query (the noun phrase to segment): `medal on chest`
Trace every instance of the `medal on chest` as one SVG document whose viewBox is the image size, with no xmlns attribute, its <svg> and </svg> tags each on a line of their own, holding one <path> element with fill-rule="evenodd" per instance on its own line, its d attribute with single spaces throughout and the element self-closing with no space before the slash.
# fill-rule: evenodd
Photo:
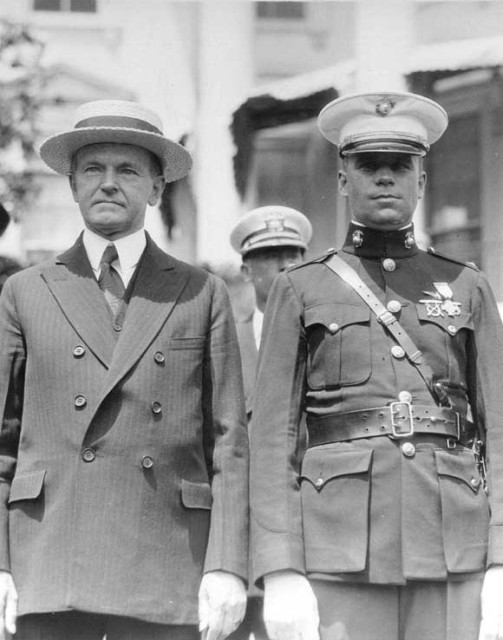
<svg viewBox="0 0 503 640">
<path fill-rule="evenodd" d="M 425 304 L 428 317 L 442 317 L 446 316 L 451 317 L 459 316 L 460 314 L 461 303 L 453 300 L 453 293 L 448 283 L 442 282 L 434 282 L 433 285 L 435 289 L 435 292 L 426 291 L 422 292 L 431 297 L 431 299 L 423 299 L 418 302 Z"/>
</svg>

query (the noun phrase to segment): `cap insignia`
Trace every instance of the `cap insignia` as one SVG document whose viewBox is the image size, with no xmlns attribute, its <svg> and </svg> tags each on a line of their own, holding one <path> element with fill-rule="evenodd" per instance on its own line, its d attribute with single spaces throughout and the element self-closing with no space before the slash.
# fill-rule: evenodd
<svg viewBox="0 0 503 640">
<path fill-rule="evenodd" d="M 285 227 L 285 221 L 283 217 L 277 216 L 272 216 L 265 220 L 266 227 L 268 231 L 273 232 L 279 232 L 284 231 Z"/>
<path fill-rule="evenodd" d="M 382 98 L 376 105 L 375 109 L 377 114 L 384 117 L 388 115 L 393 109 L 397 104 L 389 98 Z"/>
</svg>

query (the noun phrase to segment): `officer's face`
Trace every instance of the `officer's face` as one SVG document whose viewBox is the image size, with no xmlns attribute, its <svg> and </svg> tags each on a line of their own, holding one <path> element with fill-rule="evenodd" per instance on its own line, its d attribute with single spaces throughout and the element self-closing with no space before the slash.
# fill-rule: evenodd
<svg viewBox="0 0 503 640">
<path fill-rule="evenodd" d="M 148 151 L 134 145 L 102 143 L 90 145 L 80 149 L 74 157 L 70 182 L 74 199 L 78 204 L 86 226 L 97 234 L 112 240 L 128 235 L 143 227 L 146 205 L 156 205 L 164 187 L 164 180 L 162 176 L 157 175 L 156 167 Z"/>
<path fill-rule="evenodd" d="M 344 167 L 339 173 L 339 188 L 342 195 L 347 197 L 351 214 L 354 220 L 371 228 L 386 230 L 398 229 L 410 223 L 418 200 L 423 195 L 426 176 L 418 157 L 400 153 L 375 152 L 350 155 L 344 160 Z"/>
<path fill-rule="evenodd" d="M 270 289 L 275 278 L 280 272 L 289 267 L 302 261 L 303 257 L 301 250 L 290 249 L 283 252 L 279 249 L 270 253 L 258 251 L 255 255 L 251 252 L 244 260 L 241 268 L 246 280 L 252 283 L 255 291 L 256 301 L 258 308 L 263 310 L 265 306 Z"/>
</svg>

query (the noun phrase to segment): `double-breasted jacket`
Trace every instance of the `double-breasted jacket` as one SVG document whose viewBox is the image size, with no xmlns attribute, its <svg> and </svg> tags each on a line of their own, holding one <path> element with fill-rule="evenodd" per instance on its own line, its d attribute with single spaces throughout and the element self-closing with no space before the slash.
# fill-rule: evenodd
<svg viewBox="0 0 503 640">
<path fill-rule="evenodd" d="M 73 609 L 132 617 L 167 624 L 197 624 L 197 592 L 203 571 L 224 570 L 247 578 L 247 500 L 248 452 L 239 350 L 226 287 L 220 279 L 166 255 L 149 238 L 138 268 L 123 325 L 113 323 L 104 297 L 94 277 L 80 238 L 75 246 L 55 260 L 25 270 L 7 280 L 0 303 L 0 568 L 11 570 L 19 595 L 19 614 Z"/>
</svg>

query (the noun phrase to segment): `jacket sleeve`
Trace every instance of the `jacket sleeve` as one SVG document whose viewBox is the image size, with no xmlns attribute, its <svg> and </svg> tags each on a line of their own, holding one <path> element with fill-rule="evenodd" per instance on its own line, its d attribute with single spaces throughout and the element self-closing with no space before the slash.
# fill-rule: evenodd
<svg viewBox="0 0 503 640">
<path fill-rule="evenodd" d="M 259 581 L 265 574 L 286 569 L 305 572 L 300 499 L 298 450 L 305 384 L 306 358 L 306 340 L 302 320 L 301 306 L 287 274 L 280 274 L 276 279 L 269 295 L 265 314 L 256 385 L 255 400 L 250 428 L 251 474 L 251 514 L 252 564 L 254 568 L 254 580 Z"/>
<path fill-rule="evenodd" d="M 488 553 L 488 564 L 503 564 L 503 395 L 502 391 L 503 361 L 503 327 L 493 293 L 484 274 L 480 272 L 472 308 L 472 315 L 474 326 L 474 343 L 468 363 L 468 378 L 471 382 L 471 390 L 472 410 L 480 431 L 485 432 L 486 448 L 486 460 L 488 475 L 489 501 L 491 510 Z"/>
<path fill-rule="evenodd" d="M 212 486 L 213 499 L 209 537 L 205 561 L 205 571 L 224 570 L 248 579 L 248 525 L 249 503 L 248 480 L 248 439 L 239 349 L 234 321 L 227 290 L 223 282 L 215 277 L 205 357 L 203 368 L 203 402 L 205 450 Z"/>
<path fill-rule="evenodd" d="M 26 356 L 23 336 L 17 317 L 15 306 L 12 280 L 9 280 L 4 288 L 0 297 L 0 417 L 1 421 L 0 436 L 0 570 L 10 570 L 8 535 L 8 501 L 10 490 L 10 485 L 15 471 L 22 412 L 25 364 Z"/>
</svg>

